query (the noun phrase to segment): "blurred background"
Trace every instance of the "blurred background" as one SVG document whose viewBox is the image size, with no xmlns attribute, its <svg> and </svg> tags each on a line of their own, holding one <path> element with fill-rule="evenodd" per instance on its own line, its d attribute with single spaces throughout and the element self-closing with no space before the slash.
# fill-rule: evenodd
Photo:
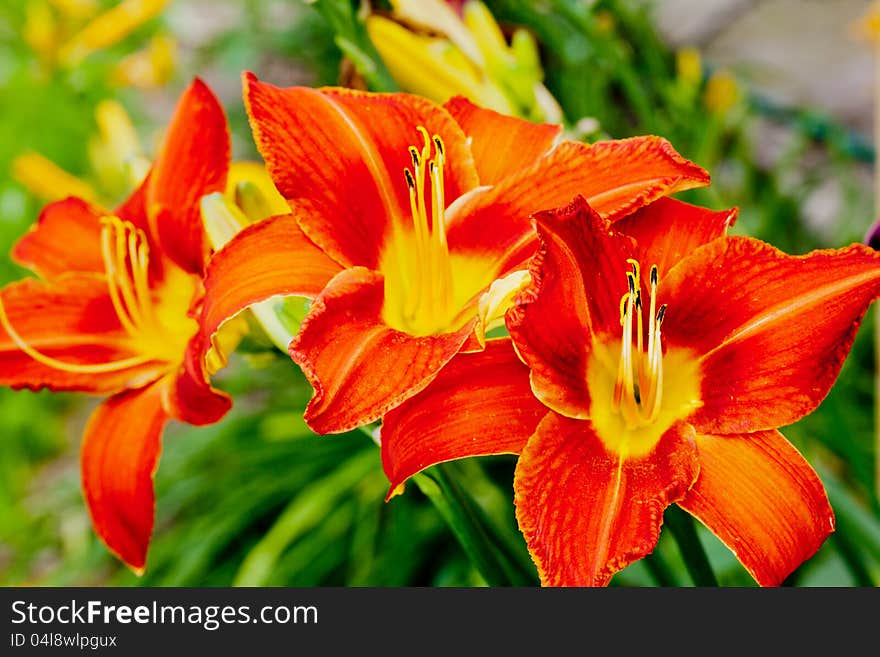
<svg viewBox="0 0 880 657">
<path fill-rule="evenodd" d="M 454 92 L 530 119 L 564 122 L 569 137 L 588 141 L 649 133 L 661 135 L 712 174 L 713 185 L 678 197 L 717 209 L 739 206 L 741 215 L 732 232 L 759 237 L 793 254 L 862 241 L 874 222 L 874 80 L 877 27 L 869 2 L 853 0 L 669 0 L 655 2 L 628 0 L 485 0 L 486 20 L 466 25 L 458 19 L 461 2 L 450 2 L 442 16 L 422 15 L 434 2 L 363 2 L 340 0 L 19 0 L 0 4 L 0 249 L 5 255 L 48 202 L 72 193 L 111 207 L 131 191 L 134 170 L 150 159 L 180 91 L 198 74 L 219 94 L 232 126 L 234 159 L 257 159 L 241 102 L 240 74 L 245 69 L 274 84 L 341 84 L 376 90 L 402 89 L 443 99 Z M 0 585 L 85 585 L 464 586 L 538 583 L 512 516 L 513 457 L 483 458 L 450 465 L 429 482 L 454 495 L 487 527 L 487 542 L 504 542 L 516 563 L 513 577 L 487 581 L 448 526 L 432 487 L 409 485 L 405 494 L 385 503 L 386 482 L 375 445 L 363 432 L 317 438 L 301 420 L 311 389 L 288 357 L 257 340 L 241 349 L 214 382 L 234 396 L 236 406 L 222 423 L 201 429 L 169 424 L 157 477 L 157 523 L 146 574 L 139 579 L 108 554 L 92 532 L 79 488 L 78 449 L 83 426 L 97 400 L 74 394 L 0 390 Z M 874 413 L 874 312 L 869 312 L 837 384 L 817 412 L 783 431 L 818 471 L 829 493 L 839 527 L 817 554 L 785 582 L 792 586 L 876 586 L 880 581 L 880 506 L 877 494 Z M 671 533 L 665 530 L 654 554 L 614 576 L 612 586 L 688 586 L 694 583 Z M 699 526 L 699 536 L 721 585 L 752 586 L 754 582 L 725 547 Z M 0 259 L 0 283 L 28 275 L 5 256 Z"/>
</svg>

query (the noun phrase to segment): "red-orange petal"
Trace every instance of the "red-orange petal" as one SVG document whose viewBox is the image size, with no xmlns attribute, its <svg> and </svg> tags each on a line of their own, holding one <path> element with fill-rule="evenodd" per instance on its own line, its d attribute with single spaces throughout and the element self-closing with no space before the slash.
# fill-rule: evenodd
<svg viewBox="0 0 880 657">
<path fill-rule="evenodd" d="M 100 246 L 101 218 L 106 212 L 76 197 L 71 197 L 46 205 L 36 222 L 20 239 L 10 252 L 13 260 L 47 278 L 70 272 L 105 272 Z"/>
<path fill-rule="evenodd" d="M 532 387 L 537 397 L 554 410 L 569 417 L 586 417 L 589 410 L 589 395 L 586 384 L 586 374 L 593 336 L 619 332 L 619 301 L 627 289 L 627 272 L 632 270 L 626 260 L 632 253 L 632 240 L 612 230 L 608 221 L 599 217 L 580 197 L 567 207 L 535 214 L 534 219 L 541 246 L 530 264 L 532 283 L 519 297 L 507 316 L 507 328 L 521 357 L 531 370 Z"/>
<path fill-rule="evenodd" d="M 435 336 L 415 337 L 390 328 L 381 317 L 384 298 L 384 279 L 380 274 L 359 267 L 346 270 L 335 276 L 312 304 L 311 309 L 289 347 L 290 356 L 300 366 L 314 388 L 314 394 L 305 411 L 305 420 L 314 431 L 321 434 L 343 432 L 378 419 L 389 410 L 423 389 L 458 351 L 474 328 L 476 317 L 455 332 Z"/>
<path fill-rule="evenodd" d="M 727 237 L 705 245 L 679 263 L 660 284 L 660 301 L 669 305 L 664 324 L 665 345 L 690 348 L 701 361 L 703 406 L 689 419 L 701 433 L 744 433 L 775 428 L 794 422 L 816 408 L 831 388 L 851 347 L 862 318 L 871 302 L 880 294 L 880 254 L 866 246 L 854 245 L 843 249 L 816 251 L 804 256 L 790 256 L 759 240 L 745 237 Z"/>
<path fill-rule="evenodd" d="M 734 552 L 742 564 L 761 586 L 776 586 L 816 552 L 835 527 L 834 515 L 823 486 L 814 470 L 793 446 L 776 430 L 739 435 L 696 435 L 701 472 L 696 482 L 679 505 L 697 518 Z"/>
<path fill-rule="evenodd" d="M 697 477 L 699 469 L 692 428 L 681 423 L 667 431 L 650 454 L 639 459 L 627 459 L 606 450 L 589 421 L 575 420 L 550 412 L 541 422 L 519 458 L 514 481 L 516 516 L 544 586 L 605 586 L 617 571 L 650 553 L 658 540 L 664 510 L 668 505 L 681 499 Z"/>
<path fill-rule="evenodd" d="M 121 219 L 130 223 L 139 228 L 149 235 L 151 231 L 149 220 L 147 213 L 147 196 L 152 174 L 150 170 L 129 197 L 118 206 L 114 210 L 113 214 Z"/>
<path fill-rule="evenodd" d="M 427 388 L 387 413 L 382 420 L 381 443 L 383 466 L 391 484 L 389 495 L 414 474 L 434 464 L 464 457 L 520 452 L 548 409 L 535 398 L 530 389 L 528 368 L 518 359 L 509 339 L 488 340 L 484 351 L 456 356 L 440 373 Z"/>
<path fill-rule="evenodd" d="M 449 100 L 444 106 L 461 127 L 468 138 L 481 185 L 494 185 L 506 177 L 531 165 L 551 150 L 563 127 L 555 124 L 541 124 L 505 115 L 492 110 L 479 107 L 463 97 L 459 96 Z"/>
<path fill-rule="evenodd" d="M 449 202 L 478 184 L 477 173 L 462 130 L 445 109 L 423 98 L 406 94 L 379 94 L 336 88 L 278 87 L 258 81 L 251 73 L 244 74 L 244 98 L 256 144 L 277 187 L 293 208 L 301 207 L 310 211 L 300 219 L 304 232 L 330 256 L 346 266 L 364 266 L 377 270 L 383 245 L 395 220 L 411 226 L 409 194 L 403 171 L 414 166 L 408 148 L 422 148 L 423 139 L 416 128 L 423 125 L 431 135 L 438 134 L 444 142 L 447 163 L 444 170 L 445 194 Z"/>
<path fill-rule="evenodd" d="M 25 279 L 7 285 L 0 292 L 4 311 L 13 331 L 28 345 L 39 353 L 67 364 L 82 365 L 98 365 L 139 357 L 119 322 L 107 290 L 106 282 L 91 274 L 72 274 L 48 281 Z M 97 393 L 115 393 L 125 388 L 142 386 L 156 378 L 166 366 L 159 362 L 144 363 L 109 372 L 97 373 L 76 372 L 41 363 L 23 351 L 0 323 L 0 385 L 36 390 L 45 387 L 55 390 L 72 390 Z"/>
<path fill-rule="evenodd" d="M 210 259 L 205 278 L 205 295 L 201 317 L 201 329 L 208 337 L 214 334 L 223 322 L 253 304 L 276 295 L 317 296 L 333 276 L 341 271 L 341 267 L 308 239 L 297 225 L 295 214 L 276 216 L 246 227 Z"/>
<path fill-rule="evenodd" d="M 667 194 L 707 184 L 710 177 L 704 170 L 680 156 L 665 139 L 654 137 L 637 137 L 623 140 L 597 142 L 592 145 L 575 142 L 563 142 L 532 166 L 506 178 L 490 189 L 474 193 L 449 210 L 448 242 L 452 251 L 491 254 L 499 261 L 499 272 L 503 273 L 519 267 L 536 250 L 530 219 L 531 213 L 557 208 L 568 204 L 578 195 L 583 196 L 599 215 L 614 221 Z"/>
<path fill-rule="evenodd" d="M 189 344 L 184 364 L 178 372 L 173 382 L 164 387 L 163 407 L 169 416 L 192 425 L 199 426 L 211 424 L 220 420 L 232 408 L 232 401 L 228 394 L 211 386 L 205 366 L 206 344 L 210 344 L 194 338 Z"/>
<path fill-rule="evenodd" d="M 161 400 L 164 380 L 144 389 L 128 391 L 110 398 L 100 405 L 90 419 L 85 431 L 81 452 L 81 473 L 83 490 L 95 531 L 111 551 L 138 573 L 143 571 L 154 522 L 155 500 L 153 486 L 153 475 L 157 466 L 161 447 L 161 436 L 167 417 L 163 411 Z"/>
<path fill-rule="evenodd" d="M 200 79 L 196 78 L 181 96 L 168 126 L 164 142 L 151 172 L 146 190 L 146 209 L 154 242 L 176 263 L 186 271 L 200 274 L 203 270 L 208 248 L 201 216 L 199 201 L 203 195 L 224 190 L 230 161 L 230 138 L 225 114 L 216 96 Z"/>
<path fill-rule="evenodd" d="M 637 258 L 644 269 L 656 264 L 661 279 L 676 264 L 699 247 L 727 233 L 727 229 L 734 224 L 737 216 L 737 208 L 718 212 L 670 198 L 661 198 L 619 221 L 615 225 L 616 230 L 634 238 L 637 243 Z"/>
</svg>

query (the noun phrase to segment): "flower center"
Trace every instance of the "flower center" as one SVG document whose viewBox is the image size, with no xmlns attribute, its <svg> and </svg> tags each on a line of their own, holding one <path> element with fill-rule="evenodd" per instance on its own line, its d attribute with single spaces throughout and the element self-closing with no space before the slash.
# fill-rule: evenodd
<svg viewBox="0 0 880 657">
<path fill-rule="evenodd" d="M 699 361 L 688 349 L 670 346 L 664 355 L 661 330 L 667 308 L 665 304 L 657 307 L 658 268 L 651 266 L 647 304 L 643 301 L 639 263 L 631 258 L 632 271 L 627 272 L 627 290 L 620 300 L 620 322 L 622 329 L 619 344 L 616 338 L 594 343 L 587 373 L 587 383 L 591 398 L 590 418 L 604 444 L 613 451 L 630 456 L 640 456 L 649 452 L 665 432 L 676 422 L 684 419 L 701 405 Z"/>
<path fill-rule="evenodd" d="M 77 373 L 103 373 L 117 371 L 155 361 L 176 362 L 181 359 L 187 342 L 197 329 L 197 323 L 186 314 L 195 289 L 192 277 L 181 272 L 168 271 L 159 292 L 155 295 L 149 283 L 149 248 L 146 235 L 130 223 L 113 216 L 103 217 L 100 238 L 100 247 L 106 275 L 109 297 L 120 324 L 131 341 L 131 348 L 138 352 L 138 356 L 102 363 L 70 363 L 46 355 L 28 343 L 12 326 L 0 301 L 0 323 L 13 341 L 20 349 L 39 362 L 55 369 Z"/>
<path fill-rule="evenodd" d="M 639 264 L 636 260 L 628 259 L 634 271 L 627 273 L 628 290 L 620 300 L 620 323 L 622 327 L 620 358 L 614 392 L 614 409 L 622 415 L 628 427 L 633 428 L 650 424 L 656 420 L 661 406 L 663 382 L 663 357 L 661 339 L 661 327 L 666 310 L 665 304 L 656 309 L 658 274 L 656 265 L 652 266 L 650 272 L 650 289 L 647 338 L 647 348 L 643 349 L 644 326 Z M 633 341 L 637 347 L 633 352 Z"/>
<path fill-rule="evenodd" d="M 467 320 L 464 306 L 493 281 L 495 272 L 479 259 L 449 252 L 446 236 L 446 203 L 444 185 L 445 147 L 439 135 L 430 136 L 422 125 L 418 130 L 424 140 L 421 149 L 411 146 L 409 150 L 413 167 L 404 169 L 404 178 L 409 192 L 410 221 L 397 222 L 379 265 L 385 277 L 385 299 L 383 317 L 388 325 L 414 336 L 427 336 L 457 329 Z"/>
</svg>

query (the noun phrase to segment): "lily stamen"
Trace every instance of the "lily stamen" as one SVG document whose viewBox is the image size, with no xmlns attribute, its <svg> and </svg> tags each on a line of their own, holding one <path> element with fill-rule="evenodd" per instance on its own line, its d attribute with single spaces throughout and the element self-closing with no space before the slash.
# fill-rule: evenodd
<svg viewBox="0 0 880 657">
<path fill-rule="evenodd" d="M 647 333 L 647 351 L 643 351 L 645 326 L 644 326 L 639 263 L 632 259 L 628 259 L 633 271 L 627 273 L 628 291 L 622 296 L 620 304 L 620 322 L 622 330 L 619 365 L 614 391 L 613 404 L 615 411 L 621 414 L 629 427 L 637 427 L 649 424 L 656 420 L 661 407 L 663 374 L 662 363 L 661 326 L 666 310 L 665 304 L 656 310 L 658 271 L 656 266 L 652 266 L 650 274 L 650 294 Z M 633 342 L 635 342 L 635 353 L 633 353 Z"/>
<path fill-rule="evenodd" d="M 157 318 L 149 284 L 149 248 L 145 233 L 128 222 L 113 216 L 108 216 L 101 219 L 102 228 L 100 238 L 102 256 L 110 300 L 121 326 L 131 339 L 140 344 L 164 344 L 161 340 L 155 340 L 155 336 L 162 331 Z M 162 359 L 161 353 L 146 353 L 138 356 L 102 363 L 72 363 L 59 360 L 41 352 L 26 341 L 12 325 L 0 298 L 0 324 L 17 347 L 36 361 L 51 368 L 74 373 L 95 374 L 114 372 Z"/>
<path fill-rule="evenodd" d="M 438 318 L 447 318 L 451 310 L 453 300 L 452 275 L 445 226 L 445 196 L 444 181 L 445 149 L 442 139 L 437 135 L 430 136 L 424 126 L 417 126 L 424 142 L 420 151 L 414 146 L 409 147 L 413 168 L 403 170 L 408 190 L 416 257 L 414 265 L 406 266 L 403 259 L 399 264 L 408 291 L 404 318 L 410 322 L 421 321 L 426 313 Z M 429 187 L 430 199 L 426 198 L 425 191 L 426 183 Z"/>
</svg>

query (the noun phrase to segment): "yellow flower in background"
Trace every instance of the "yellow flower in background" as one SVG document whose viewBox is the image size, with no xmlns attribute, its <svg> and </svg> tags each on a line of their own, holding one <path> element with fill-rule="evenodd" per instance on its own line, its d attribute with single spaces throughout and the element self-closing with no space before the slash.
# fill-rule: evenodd
<svg viewBox="0 0 880 657">
<path fill-rule="evenodd" d="M 111 80 L 121 86 L 130 86 L 144 89 L 162 86 L 169 81 L 173 73 L 177 57 L 177 41 L 167 35 L 161 34 L 153 37 L 146 47 L 129 55 L 121 60 L 114 69 L 111 75 Z"/>
<path fill-rule="evenodd" d="M 50 202 L 60 200 L 68 196 L 76 196 L 92 203 L 98 201 L 98 194 L 90 184 L 66 171 L 50 160 L 38 153 L 29 151 L 16 157 L 12 164 L 12 175 L 14 179 L 43 201 Z"/>
<path fill-rule="evenodd" d="M 719 70 L 711 75 L 707 82 L 703 95 L 703 102 L 709 112 L 718 115 L 724 115 L 737 104 L 740 98 L 740 90 L 735 78 L 731 73 L 725 70 Z"/>
<path fill-rule="evenodd" d="M 122 0 L 105 11 L 97 0 L 26 0 L 25 21 L 22 27 L 22 37 L 47 69 L 75 67 L 92 53 L 109 48 L 121 42 L 144 24 L 160 15 L 171 0 Z M 174 66 L 175 52 L 174 42 L 167 35 L 153 38 L 145 48 L 123 59 L 113 70 L 112 79 L 119 84 L 143 87 L 155 86 L 167 80 Z"/>
<path fill-rule="evenodd" d="M 702 81 L 702 58 L 699 50 L 692 47 L 686 47 L 676 51 L 676 68 L 677 78 L 686 85 L 695 87 Z"/>
<path fill-rule="evenodd" d="M 880 8 L 880 2 L 875 0 L 869 6 L 861 18 L 854 22 L 852 26 L 852 32 L 855 37 L 864 39 L 871 42 L 877 43 L 880 39 Z"/>
<path fill-rule="evenodd" d="M 143 179 L 149 168 L 149 160 L 145 154 L 139 137 L 125 109 L 117 100 L 105 100 L 96 105 L 95 116 L 99 131 L 89 143 L 89 157 L 92 167 L 101 186 L 114 197 L 121 197 L 128 193 Z"/>
<path fill-rule="evenodd" d="M 441 0 L 392 0 L 393 20 L 377 14 L 367 16 L 366 27 L 370 38 L 394 78 L 403 89 L 441 103 L 456 95 L 462 95 L 483 106 L 500 112 L 538 121 L 560 122 L 563 116 L 559 105 L 543 84 L 543 74 L 536 43 L 528 31 L 517 28 L 508 44 L 500 27 L 486 6 L 477 0 L 465 1 L 460 15 L 447 3 Z"/>
<path fill-rule="evenodd" d="M 61 61 L 69 66 L 76 65 L 91 53 L 114 45 L 122 40 L 143 24 L 159 15 L 165 8 L 170 0 L 124 0 L 112 8 L 95 16 L 68 41 L 61 46 L 59 53 Z"/>
<path fill-rule="evenodd" d="M 114 100 L 104 100 L 95 107 L 95 119 L 99 130 L 89 143 L 88 150 L 94 181 L 98 184 L 97 188 L 89 182 L 66 171 L 44 156 L 35 152 L 25 152 L 14 159 L 12 165 L 13 178 L 39 199 L 48 202 L 62 199 L 68 196 L 76 196 L 94 203 L 109 205 L 132 191 L 147 173 L 149 161 L 144 153 L 140 140 L 128 114 L 121 104 Z"/>
</svg>

